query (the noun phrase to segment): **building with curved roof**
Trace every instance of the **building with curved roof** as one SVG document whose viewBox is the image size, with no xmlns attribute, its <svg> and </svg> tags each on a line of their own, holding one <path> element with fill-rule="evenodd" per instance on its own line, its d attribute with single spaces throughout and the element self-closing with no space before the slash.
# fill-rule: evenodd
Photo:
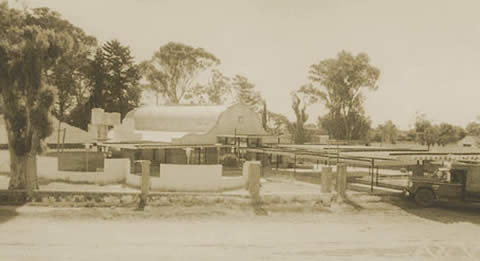
<svg viewBox="0 0 480 261">
<path fill-rule="evenodd" d="M 259 115 L 247 106 L 242 104 L 236 104 L 229 106 L 206 105 L 208 106 L 191 105 L 146 106 L 135 109 L 128 113 L 120 125 L 115 126 L 108 134 L 108 142 L 149 142 L 184 145 L 195 144 L 216 144 L 218 136 L 231 135 L 261 136 L 267 134 L 263 128 L 261 119 Z"/>
</svg>

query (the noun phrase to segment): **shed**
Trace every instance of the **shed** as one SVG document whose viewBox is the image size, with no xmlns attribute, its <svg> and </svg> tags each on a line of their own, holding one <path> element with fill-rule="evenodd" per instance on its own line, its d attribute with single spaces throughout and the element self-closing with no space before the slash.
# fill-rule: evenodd
<svg viewBox="0 0 480 261">
<path fill-rule="evenodd" d="M 465 136 L 463 139 L 458 142 L 458 146 L 459 145 L 463 147 L 471 147 L 478 148 L 480 143 L 480 139 L 478 137 L 472 136 Z"/>
</svg>

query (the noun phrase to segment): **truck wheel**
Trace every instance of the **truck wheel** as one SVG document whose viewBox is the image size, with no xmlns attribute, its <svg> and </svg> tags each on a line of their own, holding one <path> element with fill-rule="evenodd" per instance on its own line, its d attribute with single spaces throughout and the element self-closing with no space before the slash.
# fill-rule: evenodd
<svg viewBox="0 0 480 261">
<path fill-rule="evenodd" d="M 424 207 L 429 207 L 433 205 L 435 201 L 435 197 L 434 192 L 428 189 L 421 189 L 415 193 L 415 197 L 414 198 L 416 203 L 421 206 Z"/>
</svg>

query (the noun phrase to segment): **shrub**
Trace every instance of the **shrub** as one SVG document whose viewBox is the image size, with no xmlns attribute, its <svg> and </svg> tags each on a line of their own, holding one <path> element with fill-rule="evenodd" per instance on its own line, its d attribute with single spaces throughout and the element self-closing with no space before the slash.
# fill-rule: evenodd
<svg viewBox="0 0 480 261">
<path fill-rule="evenodd" d="M 225 167 L 238 167 L 238 159 L 235 155 L 231 154 L 226 154 L 228 155 L 223 156 L 222 161 L 222 165 Z"/>
</svg>

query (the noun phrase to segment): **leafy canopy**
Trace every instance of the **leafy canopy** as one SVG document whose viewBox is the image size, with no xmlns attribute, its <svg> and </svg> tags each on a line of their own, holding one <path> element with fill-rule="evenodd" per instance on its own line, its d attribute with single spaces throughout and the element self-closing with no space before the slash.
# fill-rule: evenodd
<svg viewBox="0 0 480 261">
<path fill-rule="evenodd" d="M 369 58 L 366 54 L 362 53 L 355 56 L 350 53 L 342 50 L 335 58 L 324 60 L 317 64 L 313 64 L 310 68 L 309 77 L 312 83 L 301 88 L 300 92 L 302 92 L 309 96 L 312 102 L 316 102 L 321 101 L 329 111 L 329 122 L 335 122 L 336 125 L 343 125 L 343 132 L 342 136 L 349 141 L 354 135 L 355 120 L 360 121 L 364 121 L 362 118 L 364 114 L 363 106 L 364 100 L 363 89 L 375 90 L 379 87 L 376 84 L 380 74 L 380 70 L 370 64 Z"/>
<path fill-rule="evenodd" d="M 154 53 L 152 59 L 141 64 L 142 73 L 145 79 L 148 83 L 145 87 L 160 94 L 168 100 L 168 102 L 176 104 L 181 103 L 192 98 L 193 91 L 194 87 L 193 83 L 199 73 L 212 66 L 220 64 L 220 60 L 212 54 L 201 48 L 195 48 L 181 43 L 169 42 Z"/>
</svg>

